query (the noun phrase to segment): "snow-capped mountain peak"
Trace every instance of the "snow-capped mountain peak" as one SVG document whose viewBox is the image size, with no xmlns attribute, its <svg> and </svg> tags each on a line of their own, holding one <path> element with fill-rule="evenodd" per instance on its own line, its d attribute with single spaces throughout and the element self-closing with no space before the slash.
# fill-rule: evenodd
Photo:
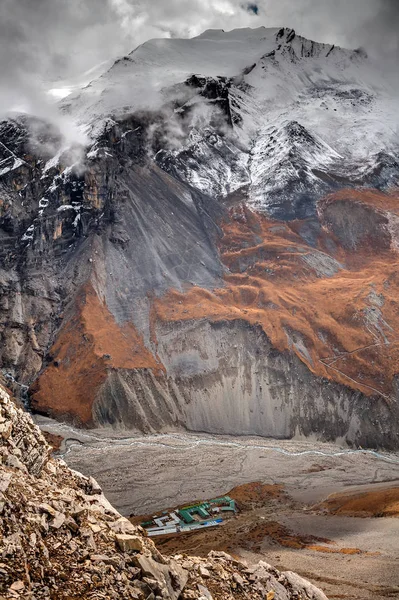
<svg viewBox="0 0 399 600">
<path fill-rule="evenodd" d="M 122 121 L 134 114 L 146 113 L 151 126 L 151 137 L 162 138 L 163 143 L 149 141 L 148 152 L 160 164 L 202 191 L 222 197 L 242 187 L 249 187 L 248 203 L 260 210 L 268 210 L 274 203 L 273 197 L 284 189 L 309 199 L 309 185 L 312 189 L 311 198 L 326 190 L 333 180 L 355 177 L 367 180 L 365 165 L 375 166 L 375 155 L 385 151 L 395 160 L 397 145 L 395 133 L 399 126 L 396 94 L 383 74 L 362 51 L 346 49 L 305 39 L 291 29 L 261 29 L 208 30 L 193 39 L 155 39 L 142 44 L 127 56 L 116 61 L 110 69 L 83 89 L 68 97 L 61 105 L 96 139 L 110 119 Z M 163 135 L 154 134 L 162 126 Z"/>
<path fill-rule="evenodd" d="M 326 57 L 334 52 L 349 57 L 354 53 L 326 45 L 312 42 L 296 35 L 292 29 L 261 28 L 255 29 L 237 29 L 227 32 L 220 30 L 208 30 L 193 39 L 155 39 L 147 41 L 131 52 L 128 56 L 118 59 L 108 71 L 65 100 L 61 104 L 77 117 L 80 122 L 87 124 L 99 117 L 108 115 L 121 116 L 130 110 L 159 108 L 165 99 L 165 90 L 185 81 L 190 75 L 195 74 L 211 77 L 236 77 L 265 57 L 272 57 L 279 53 L 292 59 Z"/>
</svg>

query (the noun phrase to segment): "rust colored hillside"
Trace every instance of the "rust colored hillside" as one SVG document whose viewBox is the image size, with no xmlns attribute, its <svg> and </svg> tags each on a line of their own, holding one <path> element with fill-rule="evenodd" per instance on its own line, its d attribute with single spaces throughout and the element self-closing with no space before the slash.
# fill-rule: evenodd
<svg viewBox="0 0 399 600">
<path fill-rule="evenodd" d="M 329 205 L 342 201 L 357 202 L 378 211 L 387 212 L 391 212 L 394 214 L 399 215 L 399 208 L 398 197 L 399 191 L 387 193 L 372 189 L 343 189 L 322 199 L 319 203 L 319 214 Z"/>
<path fill-rule="evenodd" d="M 158 374 L 163 367 L 145 347 L 143 340 L 131 323 L 125 324 L 122 328 L 118 326 L 105 304 L 98 296 L 90 284 L 80 291 L 71 317 L 62 328 L 50 352 L 52 361 L 43 372 L 32 389 L 32 406 L 38 411 L 60 416 L 67 416 L 83 425 L 90 425 L 92 418 L 92 407 L 99 389 L 104 382 L 110 369 L 152 369 Z"/>
<path fill-rule="evenodd" d="M 381 489 L 373 489 L 359 492 L 331 494 L 318 508 L 322 508 L 332 514 L 345 516 L 366 517 L 399 517 L 399 487 Z"/>
<path fill-rule="evenodd" d="M 261 482 L 251 482 L 234 487 L 227 495 L 235 500 L 240 510 L 247 510 L 264 506 L 266 504 L 272 499 L 285 499 L 285 494 L 283 485 L 279 484 L 265 484 Z"/>
<path fill-rule="evenodd" d="M 336 202 L 327 227 L 323 220 L 324 208 L 321 212 L 321 227 L 313 222 L 296 221 L 287 223 L 272 221 L 241 206 L 232 209 L 229 219 L 222 224 L 224 234 L 220 246 L 221 257 L 229 272 L 225 277 L 226 287 L 212 292 L 196 287 L 183 294 L 173 290 L 154 304 L 155 318 L 169 322 L 194 319 L 228 320 L 243 319 L 252 324 L 259 324 L 277 349 L 293 351 L 316 375 L 337 381 L 370 396 L 381 395 L 389 402 L 393 394 L 394 377 L 399 371 L 399 257 L 394 244 L 381 243 L 371 246 L 367 242 L 371 227 L 376 240 L 388 235 L 386 220 L 380 221 L 381 211 L 393 218 L 399 199 L 372 191 L 364 193 L 363 213 L 355 212 L 351 223 L 351 210 L 357 211 L 363 197 L 362 193 L 351 191 L 328 197 L 328 207 Z M 346 234 L 353 237 L 355 247 L 345 249 L 334 229 L 336 224 L 340 236 L 347 222 L 350 229 Z M 344 213 L 340 203 L 345 198 Z"/>
<path fill-rule="evenodd" d="M 370 396 L 381 396 L 391 403 L 395 395 L 395 377 L 399 372 L 399 227 L 399 198 L 370 190 L 365 192 L 349 190 L 324 199 L 319 203 L 319 220 L 284 222 L 273 221 L 242 206 L 235 206 L 221 225 L 223 233 L 219 245 L 220 256 L 226 268 L 224 287 L 213 291 L 194 286 L 184 293 L 173 290 L 152 302 L 151 331 L 154 353 L 146 347 L 142 337 L 130 323 L 119 326 L 103 300 L 89 283 L 82 289 L 50 352 L 51 360 L 32 389 L 33 409 L 58 416 L 66 416 L 85 425 L 91 425 L 93 404 L 111 369 L 150 369 L 157 377 L 165 372 L 156 355 L 156 323 L 207 319 L 212 321 L 241 320 L 261 327 L 276 350 L 294 352 L 315 375 L 343 384 Z"/>
</svg>

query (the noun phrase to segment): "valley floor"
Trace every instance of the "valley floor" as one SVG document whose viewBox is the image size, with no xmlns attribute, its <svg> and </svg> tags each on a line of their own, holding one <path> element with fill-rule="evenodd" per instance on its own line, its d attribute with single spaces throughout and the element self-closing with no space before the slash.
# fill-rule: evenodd
<svg viewBox="0 0 399 600">
<path fill-rule="evenodd" d="M 206 555 L 213 548 L 237 555 L 252 563 L 260 557 L 276 567 L 298 572 L 319 586 L 331 600 L 337 598 L 367 600 L 399 597 L 399 546 L 398 542 L 399 524 L 398 519 L 355 518 L 308 513 L 302 503 L 294 502 L 288 495 L 275 496 L 272 489 L 270 496 L 250 503 L 237 502 L 242 509 L 236 518 L 215 529 L 186 535 L 161 537 L 154 540 L 163 554 L 181 553 Z M 233 497 L 238 493 L 238 497 L 245 498 L 245 489 L 230 491 Z M 254 487 L 249 484 L 240 488 Z"/>
<path fill-rule="evenodd" d="M 236 490 L 238 502 L 242 509 L 238 516 L 216 529 L 159 540 L 162 552 L 206 554 L 211 549 L 222 549 L 241 556 L 251 562 L 260 556 L 281 570 L 291 569 L 314 581 L 332 599 L 380 600 L 399 597 L 399 519 L 394 517 L 378 518 L 374 515 L 383 514 L 389 499 L 388 513 L 395 514 L 399 493 L 399 454 L 357 450 L 306 440 L 278 440 L 181 433 L 140 436 L 109 431 L 81 431 L 40 417 L 40 427 L 63 437 L 60 452 L 70 467 L 95 477 L 102 486 L 110 501 L 124 514 L 143 515 L 196 500 L 203 500 Z M 348 507 L 353 509 L 352 495 L 370 494 L 370 512 L 357 512 L 363 516 L 349 516 Z M 250 482 L 268 483 L 264 497 L 253 499 Z M 330 495 L 344 492 L 346 497 L 325 505 L 315 507 Z M 276 495 L 274 489 L 282 490 Z"/>
</svg>

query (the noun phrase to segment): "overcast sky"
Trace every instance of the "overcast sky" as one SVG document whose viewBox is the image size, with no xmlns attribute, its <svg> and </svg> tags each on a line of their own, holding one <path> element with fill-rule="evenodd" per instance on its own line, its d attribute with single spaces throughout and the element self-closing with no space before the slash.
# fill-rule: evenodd
<svg viewBox="0 0 399 600">
<path fill-rule="evenodd" d="M 0 0 L 0 113 L 4 113 L 10 106 L 31 104 L 32 111 L 42 104 L 43 81 L 60 81 L 72 78 L 102 62 L 127 53 L 146 40 L 155 37 L 191 37 L 208 28 L 221 28 L 228 30 L 236 27 L 281 26 L 293 27 L 300 33 L 310 38 L 351 47 L 363 46 L 371 52 L 398 56 L 399 0 L 260 0 L 256 3 L 237 0 Z"/>
</svg>

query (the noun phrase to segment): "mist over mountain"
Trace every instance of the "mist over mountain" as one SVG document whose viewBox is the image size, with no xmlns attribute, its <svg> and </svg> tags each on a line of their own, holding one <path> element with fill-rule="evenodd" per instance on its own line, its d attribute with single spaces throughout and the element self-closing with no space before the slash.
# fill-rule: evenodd
<svg viewBox="0 0 399 600">
<path fill-rule="evenodd" d="M 350 0 L 331 3 L 327 0 L 303 0 L 293 3 L 287 0 L 278 3 L 262 0 L 253 5 L 236 0 L 223 0 L 186 3 L 176 0 L 167 4 L 157 1 L 149 3 L 142 0 L 94 0 L 63 2 L 59 0 L 39 0 L 33 4 L 26 0 L 3 0 L 0 7 L 0 46 L 3 62 L 1 79 L 8 84 L 0 87 L 0 112 L 21 108 L 37 113 L 45 100 L 45 91 L 50 87 L 63 89 L 75 84 L 82 74 L 109 60 L 128 53 L 135 47 L 151 38 L 192 37 L 209 28 L 222 28 L 226 30 L 245 26 L 291 27 L 310 39 L 355 48 L 363 45 L 372 55 L 383 56 L 385 61 L 398 56 L 398 8 L 395 0 Z"/>
</svg>

